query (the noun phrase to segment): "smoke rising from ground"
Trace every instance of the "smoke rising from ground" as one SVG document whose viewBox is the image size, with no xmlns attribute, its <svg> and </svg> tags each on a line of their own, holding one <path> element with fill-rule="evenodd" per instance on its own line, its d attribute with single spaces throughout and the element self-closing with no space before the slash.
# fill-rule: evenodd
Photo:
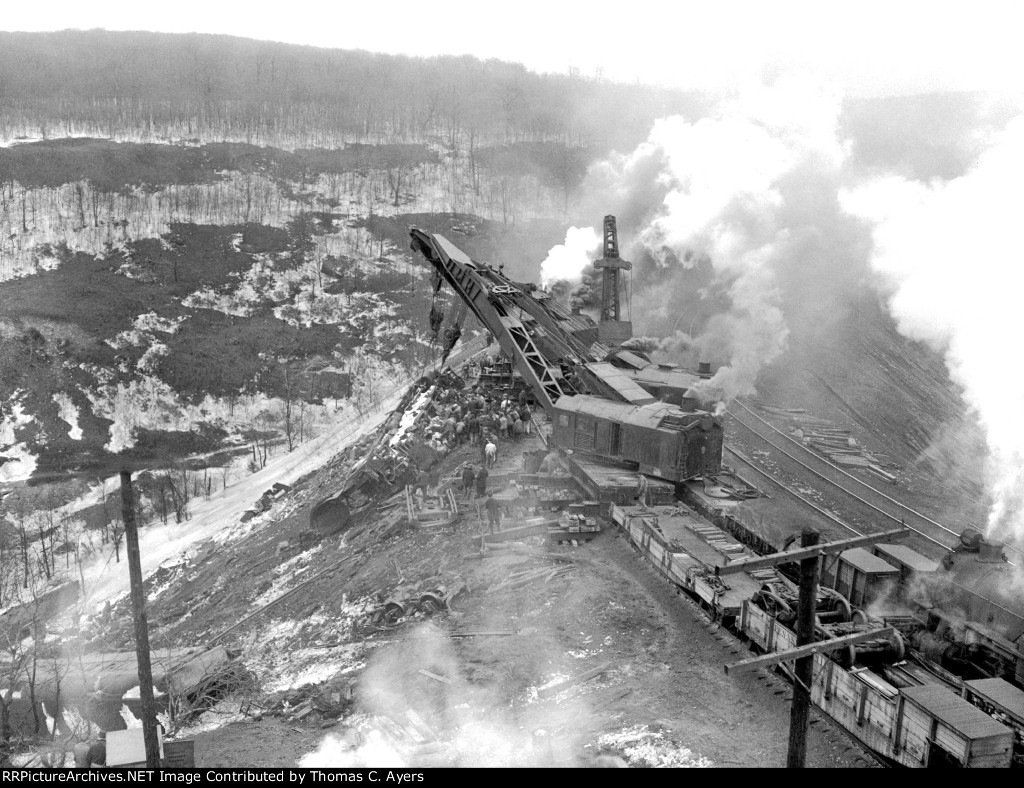
<svg viewBox="0 0 1024 788">
<path fill-rule="evenodd" d="M 948 182 L 925 184 L 896 177 L 883 178 L 844 194 L 844 205 L 874 224 L 873 266 L 883 277 L 891 293 L 888 304 L 901 332 L 944 353 L 952 379 L 962 387 L 967 400 L 975 409 L 986 434 L 988 446 L 987 476 L 993 500 L 988 522 L 988 535 L 1000 539 L 1024 536 L 1024 376 L 1020 372 L 1015 351 L 1024 287 L 1017 225 L 1024 172 L 1024 117 L 1011 121 L 969 172 Z"/>
<path fill-rule="evenodd" d="M 564 727 L 568 718 L 581 726 L 593 716 L 584 698 L 568 698 L 561 706 L 550 709 L 530 702 L 528 698 L 510 706 L 497 682 L 485 683 L 470 678 L 471 667 L 462 662 L 449 635 L 430 624 L 422 624 L 374 653 L 360 678 L 356 695 L 360 713 L 346 719 L 347 729 L 339 734 L 328 734 L 317 749 L 299 760 L 300 767 L 462 766 L 477 767 L 548 766 L 551 754 L 537 749 L 535 734 L 541 727 L 549 732 Z M 418 743 L 404 731 L 417 731 L 429 740 Z M 447 684 L 423 675 L 422 670 L 445 678 Z"/>
</svg>

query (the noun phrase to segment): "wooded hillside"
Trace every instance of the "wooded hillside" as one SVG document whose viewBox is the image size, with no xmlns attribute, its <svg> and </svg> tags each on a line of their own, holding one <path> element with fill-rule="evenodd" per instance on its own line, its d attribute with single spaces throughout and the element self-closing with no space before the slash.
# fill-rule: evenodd
<svg viewBox="0 0 1024 788">
<path fill-rule="evenodd" d="M 706 97 L 633 85 L 610 84 L 568 75 L 537 75 L 516 64 L 467 56 L 422 58 L 298 46 L 224 36 L 94 31 L 0 34 L 0 137 L 85 133 L 155 138 L 162 135 L 235 140 L 263 144 L 330 147 L 344 141 L 420 141 L 437 134 L 456 140 L 463 135 L 489 141 L 558 141 L 604 149 L 633 144 L 645 136 L 653 119 L 672 113 L 692 114 L 707 106 Z"/>
</svg>

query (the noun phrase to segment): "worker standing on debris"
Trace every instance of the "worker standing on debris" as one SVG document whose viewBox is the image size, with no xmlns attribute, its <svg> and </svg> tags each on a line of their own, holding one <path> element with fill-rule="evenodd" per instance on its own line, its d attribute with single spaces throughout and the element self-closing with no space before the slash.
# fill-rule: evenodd
<svg viewBox="0 0 1024 788">
<path fill-rule="evenodd" d="M 556 451 L 551 451 L 544 457 L 539 466 L 538 470 L 540 473 L 549 474 L 554 473 L 559 466 L 558 461 L 558 455 Z"/>
<path fill-rule="evenodd" d="M 476 472 L 475 478 L 476 490 L 476 497 L 481 498 L 487 494 L 487 484 L 488 472 L 485 467 L 481 466 Z"/>
<path fill-rule="evenodd" d="M 524 425 L 524 430 L 526 435 L 531 435 L 531 429 L 532 413 L 525 404 L 520 407 L 520 417 Z"/>
<path fill-rule="evenodd" d="M 462 478 L 463 488 L 467 500 L 472 499 L 472 492 L 475 479 L 475 473 L 472 465 L 467 463 L 463 466 L 462 473 Z"/>
<path fill-rule="evenodd" d="M 493 467 L 496 461 L 496 454 L 497 448 L 492 438 L 489 438 L 485 446 L 485 455 L 487 467 Z"/>
<path fill-rule="evenodd" d="M 496 533 L 501 530 L 500 526 L 501 514 L 499 502 L 492 495 L 486 501 L 485 506 L 488 516 L 488 521 L 491 533 Z"/>
<path fill-rule="evenodd" d="M 646 476 L 641 472 L 638 476 L 637 497 L 639 506 L 643 511 L 647 511 L 648 507 L 648 481 Z"/>
</svg>

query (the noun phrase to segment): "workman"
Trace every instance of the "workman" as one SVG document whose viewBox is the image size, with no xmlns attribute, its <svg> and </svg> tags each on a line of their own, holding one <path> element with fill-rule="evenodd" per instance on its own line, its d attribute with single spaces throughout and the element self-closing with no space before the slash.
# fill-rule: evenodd
<svg viewBox="0 0 1024 788">
<path fill-rule="evenodd" d="M 466 463 L 463 467 L 462 472 L 462 478 L 463 490 L 467 500 L 471 499 L 475 476 L 474 468 L 470 463 Z"/>
<path fill-rule="evenodd" d="M 648 511 L 648 481 L 646 475 L 640 473 L 638 475 L 637 496 L 639 508 L 644 511 Z"/>
<path fill-rule="evenodd" d="M 482 466 L 477 470 L 475 478 L 476 492 L 476 497 L 481 498 L 486 496 L 488 472 L 485 467 Z"/>
<path fill-rule="evenodd" d="M 493 441 L 493 439 L 489 439 L 485 446 L 485 456 L 487 467 L 493 467 L 496 461 L 496 453 L 497 449 L 496 445 Z"/>
<path fill-rule="evenodd" d="M 485 506 L 488 516 L 488 521 L 491 533 L 496 533 L 500 531 L 500 526 L 501 514 L 499 502 L 492 495 L 486 501 Z"/>
</svg>

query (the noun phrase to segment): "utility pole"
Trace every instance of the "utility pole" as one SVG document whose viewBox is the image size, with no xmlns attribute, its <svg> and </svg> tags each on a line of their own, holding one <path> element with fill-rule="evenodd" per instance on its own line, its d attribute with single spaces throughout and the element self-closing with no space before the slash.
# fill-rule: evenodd
<svg viewBox="0 0 1024 788">
<path fill-rule="evenodd" d="M 791 710 L 790 736 L 787 763 L 788 768 L 802 768 L 805 764 L 807 734 L 811 702 L 810 688 L 812 683 L 814 653 L 831 651 L 860 642 L 897 637 L 896 631 L 891 627 L 878 628 L 826 640 L 815 641 L 815 610 L 817 601 L 819 556 L 839 553 L 854 547 L 898 541 L 910 534 L 909 529 L 902 528 L 819 544 L 820 534 L 807 528 L 802 532 L 800 549 L 741 559 L 714 568 L 716 576 L 721 576 L 799 562 L 800 576 L 795 647 L 725 665 L 726 674 L 746 672 L 794 660 L 794 695 Z"/>
<path fill-rule="evenodd" d="M 134 620 L 134 624 L 142 716 L 142 722 L 147 768 L 160 768 L 160 749 L 157 735 L 152 673 L 140 554 L 134 507 L 134 497 L 130 471 L 123 469 L 120 473 L 123 518 L 125 531 L 127 556 L 130 578 L 130 590 Z"/>
<path fill-rule="evenodd" d="M 813 674 L 814 654 L 809 654 L 795 660 L 794 673 L 794 683 L 787 764 L 787 768 L 804 768 L 806 759 L 806 742 L 811 702 L 810 690 Z M 800 561 L 800 575 L 796 639 L 796 647 L 808 645 L 814 641 L 815 616 L 818 582 L 819 554 L 813 554 Z M 805 528 L 801 535 L 801 548 L 816 547 L 820 538 L 819 532 Z"/>
</svg>

